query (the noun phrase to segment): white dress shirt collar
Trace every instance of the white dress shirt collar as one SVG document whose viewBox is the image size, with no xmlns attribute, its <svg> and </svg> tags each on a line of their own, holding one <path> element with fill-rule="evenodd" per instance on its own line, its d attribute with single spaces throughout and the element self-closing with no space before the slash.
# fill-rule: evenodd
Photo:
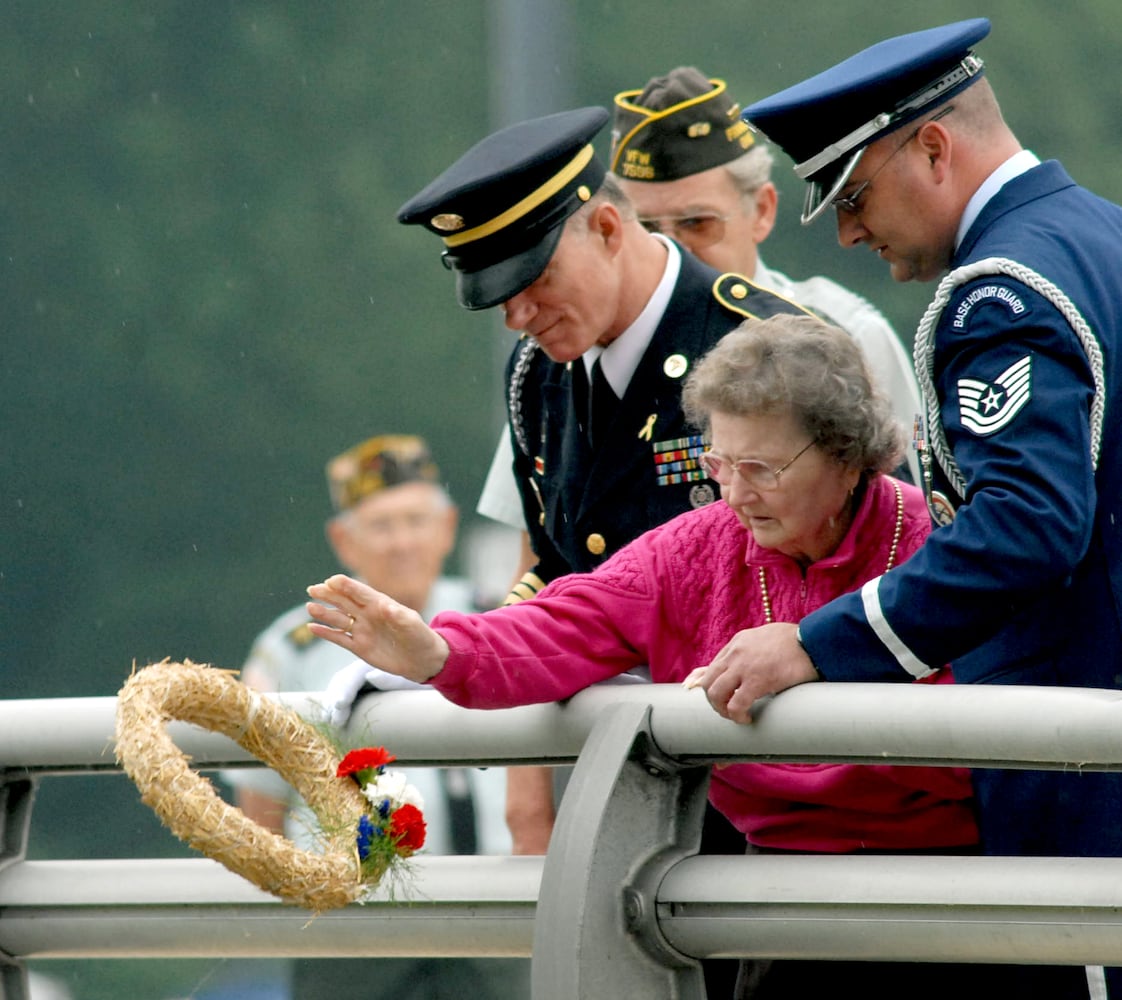
<svg viewBox="0 0 1122 1000">
<path fill-rule="evenodd" d="M 627 387 L 665 312 L 677 282 L 681 266 L 681 251 L 672 241 L 656 233 L 655 237 L 667 246 L 667 259 L 662 278 L 644 308 L 634 322 L 605 348 L 595 345 L 583 354 L 582 359 L 590 377 L 593 363 L 600 356 L 602 371 L 616 395 L 622 399 Z"/>
<path fill-rule="evenodd" d="M 1020 150 L 1001 164 L 982 184 L 970 199 L 958 226 L 955 243 L 956 251 L 966 234 L 981 213 L 986 204 L 993 198 L 1004 185 L 1016 177 L 1039 165 L 1040 159 L 1029 150 Z"/>
</svg>

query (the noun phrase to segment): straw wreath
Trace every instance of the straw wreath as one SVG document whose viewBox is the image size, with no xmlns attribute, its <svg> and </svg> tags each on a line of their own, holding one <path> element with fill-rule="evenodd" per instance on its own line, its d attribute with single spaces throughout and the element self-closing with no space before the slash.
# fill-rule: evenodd
<svg viewBox="0 0 1122 1000">
<path fill-rule="evenodd" d="M 290 709 L 253 691 L 227 671 L 195 663 L 163 661 L 134 672 L 119 693 L 116 723 L 116 759 L 139 788 L 142 799 L 179 839 L 285 902 L 318 912 L 347 905 L 380 879 L 392 861 L 392 850 L 360 860 L 354 832 L 371 806 L 353 779 L 336 777 L 339 757 L 333 744 Z M 289 840 L 262 828 L 218 795 L 209 780 L 194 771 L 167 733 L 166 723 L 176 718 L 228 736 L 288 781 L 314 811 L 323 835 L 323 854 L 300 850 Z"/>
</svg>

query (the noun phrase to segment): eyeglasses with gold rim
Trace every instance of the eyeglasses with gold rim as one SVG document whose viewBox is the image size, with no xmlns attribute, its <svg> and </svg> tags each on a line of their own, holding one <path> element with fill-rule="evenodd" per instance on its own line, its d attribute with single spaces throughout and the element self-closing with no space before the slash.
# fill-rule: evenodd
<svg viewBox="0 0 1122 1000">
<path fill-rule="evenodd" d="M 817 439 L 812 439 L 795 456 L 778 468 L 774 469 L 762 461 L 751 459 L 744 459 L 733 461 L 713 451 L 704 452 L 698 460 L 708 476 L 724 487 L 732 484 L 733 473 L 738 473 L 748 486 L 758 491 L 767 492 L 778 488 L 782 474 L 816 443 Z"/>
<path fill-rule="evenodd" d="M 700 212 L 688 215 L 656 217 L 640 217 L 639 222 L 650 232 L 669 236 L 691 249 L 707 247 L 719 242 L 725 236 L 725 225 L 730 216 L 709 212 Z"/>
</svg>

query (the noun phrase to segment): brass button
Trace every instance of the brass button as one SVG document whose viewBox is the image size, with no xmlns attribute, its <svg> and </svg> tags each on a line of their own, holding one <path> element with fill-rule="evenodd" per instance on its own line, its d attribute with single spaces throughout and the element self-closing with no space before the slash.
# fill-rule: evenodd
<svg viewBox="0 0 1122 1000">
<path fill-rule="evenodd" d="M 732 297 L 739 300 L 748 297 L 748 289 L 743 283 L 735 283 L 730 288 L 730 293 Z"/>
<path fill-rule="evenodd" d="M 688 360 L 681 354 L 672 354 L 665 359 L 663 367 L 664 372 L 667 377 L 675 379 L 681 378 L 686 372 L 689 366 Z"/>
<path fill-rule="evenodd" d="M 538 519 L 539 521 L 539 525 L 544 526 L 546 520 L 545 513 L 541 512 Z"/>
<path fill-rule="evenodd" d="M 606 549 L 606 542 L 603 536 L 598 533 L 591 533 L 586 540 L 586 546 L 589 552 L 594 555 L 600 555 L 604 553 Z"/>
</svg>

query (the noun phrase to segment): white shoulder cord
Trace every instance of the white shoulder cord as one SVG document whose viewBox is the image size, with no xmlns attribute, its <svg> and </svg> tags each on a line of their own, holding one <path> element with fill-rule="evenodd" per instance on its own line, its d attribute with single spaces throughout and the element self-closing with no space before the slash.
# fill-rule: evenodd
<svg viewBox="0 0 1122 1000">
<path fill-rule="evenodd" d="M 1079 341 L 1087 358 L 1095 388 L 1090 415 L 1092 467 L 1097 469 L 1100 454 L 1105 404 L 1105 375 L 1101 348 L 1092 330 L 1073 303 L 1058 287 L 1036 272 L 1009 258 L 993 257 L 970 263 L 952 271 L 941 280 L 933 300 L 919 323 L 914 344 L 914 363 L 925 409 L 928 439 L 933 454 L 954 489 L 963 500 L 966 495 L 966 483 L 948 445 L 940 417 L 940 407 L 934 384 L 934 332 L 940 317 L 955 288 L 985 275 L 1006 275 L 1028 287 L 1050 301 L 1062 315 Z"/>
</svg>

